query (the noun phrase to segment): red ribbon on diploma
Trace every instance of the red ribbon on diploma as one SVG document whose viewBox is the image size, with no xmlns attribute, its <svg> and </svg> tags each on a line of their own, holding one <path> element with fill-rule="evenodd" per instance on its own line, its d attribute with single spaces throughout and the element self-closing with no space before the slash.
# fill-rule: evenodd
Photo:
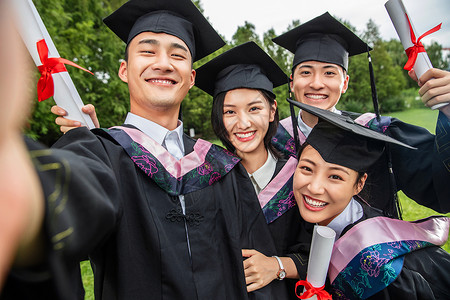
<svg viewBox="0 0 450 300">
<path fill-rule="evenodd" d="M 301 280 L 296 283 L 295 290 L 296 291 L 298 286 L 304 286 L 306 290 L 305 291 L 300 297 L 296 292 L 297 297 L 300 299 L 308 299 L 312 297 L 314 295 L 316 295 L 318 300 L 332 300 L 331 296 L 328 292 L 324 290 L 324 286 L 317 288 L 311 285 L 312 284 L 305 280 Z"/>
<path fill-rule="evenodd" d="M 41 76 L 38 82 L 37 86 L 37 90 L 38 98 L 39 102 L 47 99 L 54 95 L 54 84 L 52 74 L 63 72 L 67 71 L 64 64 L 67 64 L 76 67 L 93 75 L 93 73 L 86 69 L 66 59 L 62 58 L 48 58 L 48 47 L 44 39 L 37 42 L 37 49 L 42 65 L 38 66 Z"/>
<path fill-rule="evenodd" d="M 413 67 L 416 61 L 418 53 L 425 52 L 426 52 L 424 47 L 420 40 L 424 37 L 441 29 L 441 27 L 442 23 L 441 23 L 423 34 L 417 39 L 417 41 L 408 16 L 409 15 L 405 14 L 409 24 L 411 39 L 413 46 L 405 50 L 408 57 L 408 60 L 404 67 L 404 69 L 410 71 Z"/>
</svg>

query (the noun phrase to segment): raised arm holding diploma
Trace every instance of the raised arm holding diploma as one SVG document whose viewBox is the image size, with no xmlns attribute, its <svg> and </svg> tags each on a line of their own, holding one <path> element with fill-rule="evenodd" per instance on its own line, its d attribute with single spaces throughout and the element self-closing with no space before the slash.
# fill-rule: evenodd
<svg viewBox="0 0 450 300">
<path fill-rule="evenodd" d="M 16 14 L 15 18 L 22 38 L 29 52 L 42 75 L 38 83 L 38 99 L 41 101 L 53 96 L 57 105 L 65 109 L 69 118 L 78 121 L 83 125 L 91 129 L 95 127 L 90 117 L 82 112 L 83 103 L 64 65 L 67 64 L 74 66 L 88 72 L 93 73 L 80 67 L 74 63 L 60 57 L 58 52 L 44 24 L 31 0 L 15 0 L 11 2 Z"/>
<path fill-rule="evenodd" d="M 404 68 L 409 71 L 413 68 L 418 78 L 420 78 L 425 72 L 433 67 L 429 58 L 421 41 L 423 37 L 439 30 L 442 23 L 428 31 L 416 39 L 414 27 L 403 3 L 401 0 L 390 0 L 385 3 L 386 9 L 390 17 L 402 44 L 408 56 L 408 60 Z M 437 109 L 449 104 L 447 103 L 441 103 L 430 107 L 433 109 Z"/>
</svg>

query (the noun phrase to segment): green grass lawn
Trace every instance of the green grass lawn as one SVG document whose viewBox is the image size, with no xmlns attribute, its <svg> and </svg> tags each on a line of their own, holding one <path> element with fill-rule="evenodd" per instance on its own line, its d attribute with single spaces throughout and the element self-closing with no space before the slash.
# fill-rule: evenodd
<svg viewBox="0 0 450 300">
<path fill-rule="evenodd" d="M 389 114 L 390 116 L 395 117 L 405 122 L 420 126 L 427 128 L 430 132 L 434 133 L 438 112 L 427 109 L 413 109 L 411 110 Z M 439 213 L 417 204 L 400 192 L 399 197 L 402 208 L 404 220 L 410 221 L 425 218 L 432 215 L 438 215 Z M 83 278 L 83 282 L 86 292 L 85 300 L 94 300 L 93 287 L 93 277 L 91 268 L 89 262 L 86 261 L 81 263 L 81 270 Z M 448 242 L 442 247 L 448 252 L 450 252 L 450 242 Z M 219 144 L 220 144 L 220 141 L 212 141 Z M 445 215 L 450 217 L 450 214 Z"/>
<path fill-rule="evenodd" d="M 425 108 L 420 109 L 413 109 L 395 113 L 385 114 L 397 118 L 407 123 L 408 123 L 423 127 L 427 129 L 434 134 L 435 132 L 435 128 L 439 110 L 432 110 Z"/>
<path fill-rule="evenodd" d="M 85 291 L 85 300 L 93 300 L 95 299 L 94 294 L 94 281 L 93 274 L 89 261 L 84 261 L 80 263 L 83 284 Z"/>
</svg>

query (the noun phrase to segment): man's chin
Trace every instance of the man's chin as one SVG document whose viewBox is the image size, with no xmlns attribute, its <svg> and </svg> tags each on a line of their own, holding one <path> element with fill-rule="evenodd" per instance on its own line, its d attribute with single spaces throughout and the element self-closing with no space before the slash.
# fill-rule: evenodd
<svg viewBox="0 0 450 300">
<path fill-rule="evenodd" d="M 151 100 L 152 104 L 163 109 L 166 108 L 166 109 L 175 107 L 181 105 L 182 99 L 181 101 L 176 99 L 175 97 L 171 96 L 162 97 L 159 95 L 160 96 Z"/>
</svg>

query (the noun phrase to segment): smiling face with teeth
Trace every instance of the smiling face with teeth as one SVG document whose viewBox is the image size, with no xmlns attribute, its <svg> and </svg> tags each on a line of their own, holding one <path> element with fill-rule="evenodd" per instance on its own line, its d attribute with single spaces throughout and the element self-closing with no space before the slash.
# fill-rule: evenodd
<svg viewBox="0 0 450 300">
<path fill-rule="evenodd" d="M 264 144 L 264 139 L 269 127 L 269 123 L 274 121 L 277 104 L 275 100 L 272 106 L 261 92 L 255 89 L 239 88 L 227 92 L 224 99 L 223 108 L 223 120 L 224 126 L 228 134 L 228 139 L 235 148 L 238 156 L 241 157 L 244 163 L 245 160 L 254 162 L 257 165 L 261 165 L 267 160 L 267 151 Z M 262 161 L 262 164 L 258 163 L 255 161 Z"/>
<path fill-rule="evenodd" d="M 295 197 L 301 214 L 304 220 L 308 222 L 326 226 L 345 209 L 352 197 L 360 192 L 364 186 L 367 174 L 360 177 L 358 172 L 346 167 L 326 162 L 321 156 L 318 151 L 308 144 L 302 151 L 294 177 L 293 188 Z"/>
<path fill-rule="evenodd" d="M 180 107 L 182 101 L 195 82 L 195 70 L 192 69 L 192 59 L 191 54 L 186 44 L 180 39 L 172 35 L 162 33 L 144 32 L 137 35 L 128 45 L 128 61 L 122 61 L 119 71 L 119 76 L 124 82 L 128 83 L 130 95 L 130 111 L 135 114 L 155 122 L 171 130 L 177 126 L 177 120 Z"/>
<path fill-rule="evenodd" d="M 293 92 L 297 101 L 323 109 L 328 110 L 332 110 L 338 102 L 342 94 L 347 90 L 349 77 L 340 65 L 315 61 L 305 61 L 296 66 L 292 75 L 291 89 Z"/>
</svg>

